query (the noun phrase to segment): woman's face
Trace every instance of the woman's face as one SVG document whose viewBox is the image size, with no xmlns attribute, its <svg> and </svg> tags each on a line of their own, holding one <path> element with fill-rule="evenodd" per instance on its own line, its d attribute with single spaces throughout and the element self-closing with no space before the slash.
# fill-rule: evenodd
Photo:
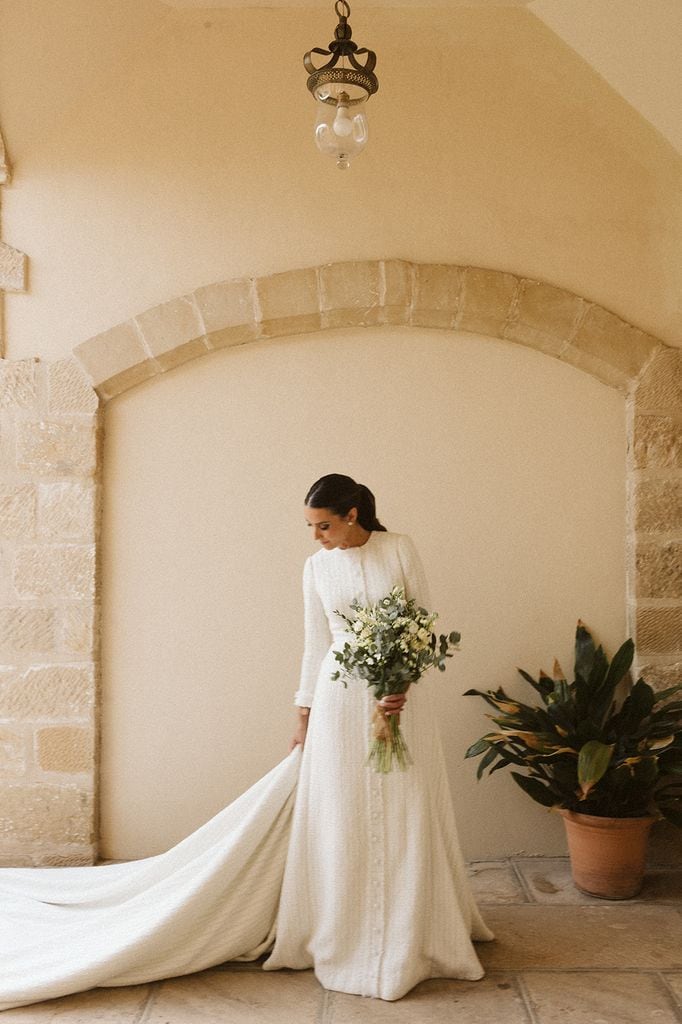
<svg viewBox="0 0 682 1024">
<path fill-rule="evenodd" d="M 327 549 L 342 548 L 348 547 L 352 541 L 352 533 L 357 517 L 357 508 L 352 508 L 345 516 L 340 516 L 334 513 L 329 509 L 320 509 L 304 506 L 304 514 L 308 527 L 315 540 Z"/>
</svg>

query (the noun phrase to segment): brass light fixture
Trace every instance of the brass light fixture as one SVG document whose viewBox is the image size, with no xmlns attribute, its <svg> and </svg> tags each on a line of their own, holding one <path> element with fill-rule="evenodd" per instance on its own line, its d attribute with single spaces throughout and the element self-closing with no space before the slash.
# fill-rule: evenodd
<svg viewBox="0 0 682 1024">
<path fill-rule="evenodd" d="M 349 167 L 350 160 L 362 150 L 367 142 L 368 128 L 364 105 L 367 99 L 378 90 L 378 81 L 374 73 L 376 54 L 366 48 L 359 48 L 352 40 L 352 31 L 348 22 L 350 7 L 346 0 L 336 0 L 335 9 L 339 22 L 335 30 L 335 37 L 326 50 L 317 47 L 305 54 L 303 61 L 308 75 L 307 86 L 317 101 L 317 116 L 315 128 L 315 139 L 318 149 L 336 159 L 337 167 L 344 169 Z M 326 64 L 317 68 L 313 62 L 312 53 L 331 58 Z M 364 64 L 356 58 L 361 55 L 366 55 Z"/>
</svg>

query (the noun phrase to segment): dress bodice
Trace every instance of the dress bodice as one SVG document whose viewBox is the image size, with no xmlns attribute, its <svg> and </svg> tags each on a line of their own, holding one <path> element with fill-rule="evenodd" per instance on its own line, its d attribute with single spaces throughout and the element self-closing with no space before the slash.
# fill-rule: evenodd
<svg viewBox="0 0 682 1024">
<path fill-rule="evenodd" d="M 385 597 L 394 586 L 402 586 L 408 598 L 414 598 L 427 609 L 429 599 L 424 571 L 413 543 L 407 535 L 374 531 L 364 545 L 343 549 L 319 550 L 306 561 L 303 573 L 305 642 L 300 684 L 293 703 L 302 706 L 311 706 L 318 674 L 323 660 L 331 646 L 341 646 L 348 637 L 346 624 L 340 613 L 351 615 L 351 602 L 356 600 L 363 604 L 373 603 Z"/>
</svg>

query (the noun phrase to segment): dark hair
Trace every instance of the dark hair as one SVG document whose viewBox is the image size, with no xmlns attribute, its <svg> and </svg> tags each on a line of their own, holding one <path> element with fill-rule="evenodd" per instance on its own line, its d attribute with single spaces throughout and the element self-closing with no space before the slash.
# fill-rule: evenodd
<svg viewBox="0 0 682 1024">
<path fill-rule="evenodd" d="M 377 518 L 375 498 L 371 491 L 364 485 L 356 483 L 351 477 L 340 474 L 329 474 L 322 477 L 313 484 L 306 495 L 305 503 L 309 508 L 328 509 L 336 515 L 345 516 L 351 508 L 357 508 L 359 525 L 369 531 L 387 531 Z"/>
</svg>

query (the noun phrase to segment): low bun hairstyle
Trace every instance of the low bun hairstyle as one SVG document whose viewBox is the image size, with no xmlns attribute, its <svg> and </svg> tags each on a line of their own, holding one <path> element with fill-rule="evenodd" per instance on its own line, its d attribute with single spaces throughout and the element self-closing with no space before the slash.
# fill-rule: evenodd
<svg viewBox="0 0 682 1024">
<path fill-rule="evenodd" d="M 376 505 L 374 495 L 365 485 L 359 484 L 348 476 L 337 474 L 329 474 L 322 477 L 311 486 L 305 498 L 305 505 L 311 508 L 328 509 L 336 515 L 344 516 L 353 508 L 357 508 L 359 525 L 366 530 L 386 532 L 386 528 L 380 523 L 376 515 Z"/>
</svg>

